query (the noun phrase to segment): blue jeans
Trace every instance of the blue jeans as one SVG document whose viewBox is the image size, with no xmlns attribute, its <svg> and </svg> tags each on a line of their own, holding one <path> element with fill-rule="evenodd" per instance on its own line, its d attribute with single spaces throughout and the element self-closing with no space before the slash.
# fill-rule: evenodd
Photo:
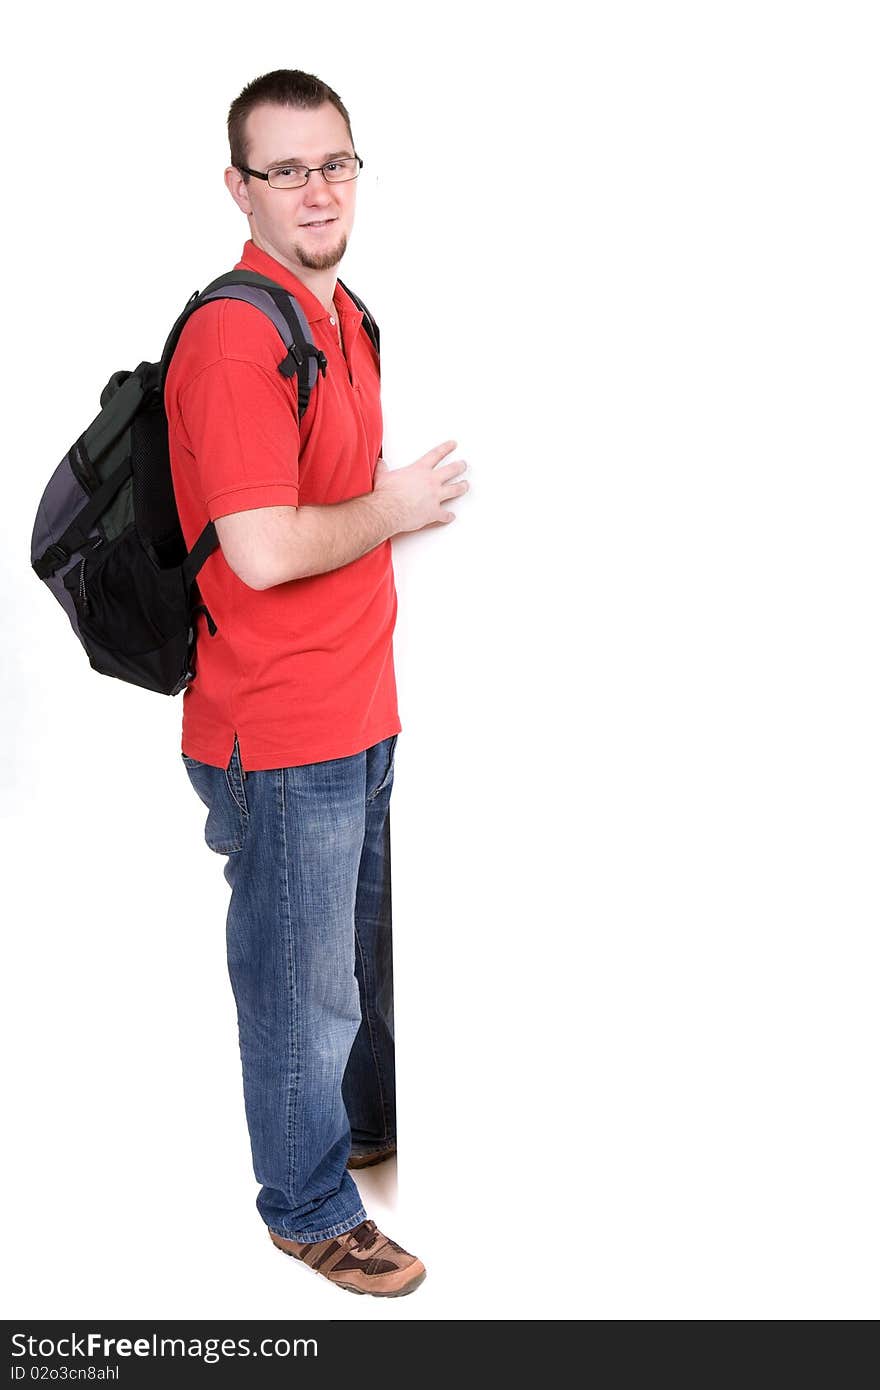
<svg viewBox="0 0 880 1390">
<path fill-rule="evenodd" d="M 365 1219 L 359 1193 L 346 1165 L 350 1153 L 389 1147 L 396 1135 L 391 918 L 390 804 L 397 734 L 357 754 L 318 763 L 243 773 L 237 741 L 226 770 L 181 755 L 193 787 L 208 809 L 204 839 L 212 850 L 227 857 L 223 872 L 232 890 L 226 925 L 228 967 L 237 1009 L 245 1104 L 255 1176 L 261 1185 L 256 1208 L 271 1230 L 291 1240 L 315 1242 L 341 1234 Z"/>
</svg>

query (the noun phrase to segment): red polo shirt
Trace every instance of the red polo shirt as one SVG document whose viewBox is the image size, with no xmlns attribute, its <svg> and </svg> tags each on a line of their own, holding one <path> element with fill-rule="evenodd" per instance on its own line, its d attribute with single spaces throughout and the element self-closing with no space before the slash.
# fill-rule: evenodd
<svg viewBox="0 0 880 1390">
<path fill-rule="evenodd" d="M 208 520 L 245 510 L 281 505 L 326 505 L 370 493 L 383 435 L 377 356 L 362 325 L 363 315 L 337 283 L 334 299 L 345 346 L 344 356 L 325 307 L 297 277 L 249 240 L 237 266 L 264 274 L 295 294 L 328 363 L 326 377 L 319 374 L 302 423 L 298 423 L 296 378 L 285 379 L 276 368 L 286 352 L 276 329 L 260 311 L 242 301 L 222 300 L 202 306 L 186 323 L 169 369 L 165 393 L 173 483 L 184 537 L 190 549 Z M 218 767 L 227 767 L 237 734 L 243 767 L 249 771 L 348 757 L 400 731 L 392 643 L 397 607 L 390 540 L 355 561 L 329 572 L 253 591 L 232 572 L 219 548 L 206 560 L 197 581 L 218 630 L 212 638 L 200 614 L 195 678 L 183 695 L 182 751 L 189 756 Z"/>
</svg>

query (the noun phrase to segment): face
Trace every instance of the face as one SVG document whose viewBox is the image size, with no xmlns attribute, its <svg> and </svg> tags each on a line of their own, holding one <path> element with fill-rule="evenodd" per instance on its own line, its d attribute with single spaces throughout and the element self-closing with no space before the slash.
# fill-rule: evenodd
<svg viewBox="0 0 880 1390">
<path fill-rule="evenodd" d="M 317 169 L 331 157 L 355 153 L 344 118 L 329 101 L 310 111 L 265 104 L 255 108 L 247 118 L 245 129 L 249 167 L 264 172 L 273 166 L 290 160 L 315 169 L 304 187 L 293 189 L 273 189 L 263 180 L 251 177 L 246 185 L 238 170 L 227 168 L 226 181 L 234 199 L 248 216 L 253 241 L 297 275 L 303 269 L 318 271 L 334 268 L 342 259 L 353 224 L 357 179 L 338 184 L 329 184 Z M 308 227 L 310 222 L 325 222 L 321 227 Z"/>
</svg>

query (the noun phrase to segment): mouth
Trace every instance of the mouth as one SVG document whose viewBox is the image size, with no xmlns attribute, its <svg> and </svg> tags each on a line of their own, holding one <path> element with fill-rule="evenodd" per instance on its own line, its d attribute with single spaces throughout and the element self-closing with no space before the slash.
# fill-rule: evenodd
<svg viewBox="0 0 880 1390">
<path fill-rule="evenodd" d="M 301 225 L 302 229 L 316 232 L 321 231 L 330 226 L 335 222 L 336 218 L 328 218 L 321 220 L 315 220 Z"/>
</svg>

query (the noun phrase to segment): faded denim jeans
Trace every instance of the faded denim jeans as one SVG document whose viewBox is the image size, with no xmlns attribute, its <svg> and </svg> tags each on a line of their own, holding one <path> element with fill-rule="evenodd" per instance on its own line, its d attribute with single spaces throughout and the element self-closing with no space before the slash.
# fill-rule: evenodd
<svg viewBox="0 0 880 1390">
<path fill-rule="evenodd" d="M 271 1231 L 293 1240 L 315 1242 L 344 1233 L 366 1217 L 356 1185 L 346 1167 L 349 1154 L 391 1146 L 396 1135 L 391 918 L 390 805 L 397 734 L 355 755 L 301 766 L 243 773 L 237 741 L 226 770 L 181 755 L 193 786 L 208 810 L 204 839 L 212 850 L 227 857 L 223 872 L 232 890 L 226 925 L 227 963 L 237 1008 L 245 1106 L 256 1180 L 261 1184 L 256 1207 Z"/>
</svg>

